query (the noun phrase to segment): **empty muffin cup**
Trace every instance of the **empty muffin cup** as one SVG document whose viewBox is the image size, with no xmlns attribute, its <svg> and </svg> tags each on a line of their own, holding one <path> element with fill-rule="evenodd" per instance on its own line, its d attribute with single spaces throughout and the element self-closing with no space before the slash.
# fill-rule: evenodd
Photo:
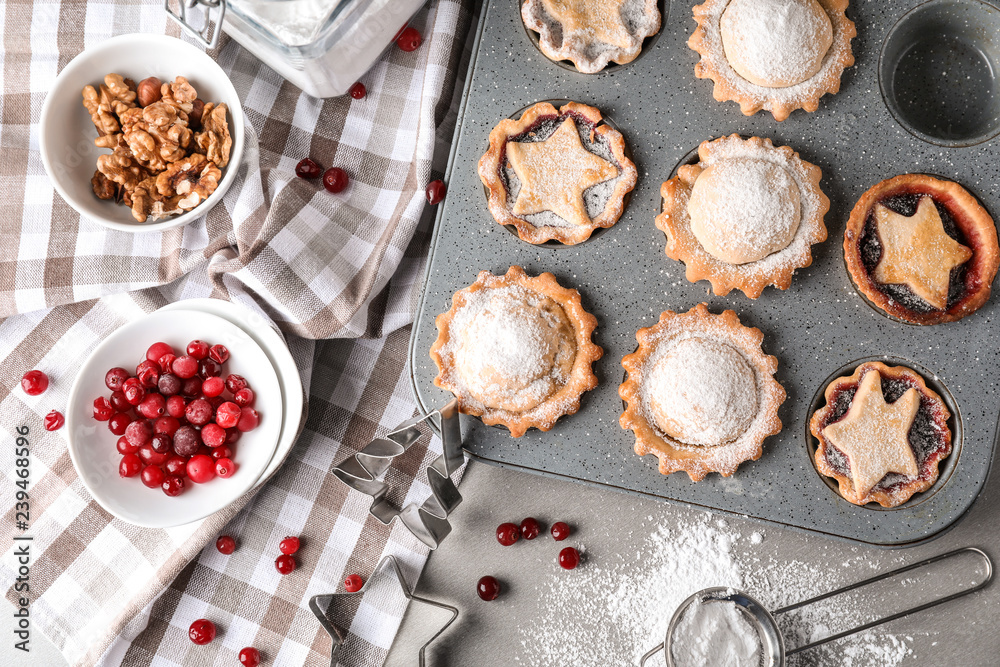
<svg viewBox="0 0 1000 667">
<path fill-rule="evenodd" d="M 924 141 L 941 146 L 958 147 L 972 146 L 994 138 L 1000 131 L 1000 8 L 982 0 L 930 0 L 905 14 L 890 30 L 883 45 L 879 60 L 879 82 L 883 100 L 895 120 L 913 135 Z"/>
</svg>

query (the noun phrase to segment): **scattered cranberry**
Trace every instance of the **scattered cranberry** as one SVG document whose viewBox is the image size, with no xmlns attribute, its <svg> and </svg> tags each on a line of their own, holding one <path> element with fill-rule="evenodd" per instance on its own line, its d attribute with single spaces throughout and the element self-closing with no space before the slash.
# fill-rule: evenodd
<svg viewBox="0 0 1000 667">
<path fill-rule="evenodd" d="M 138 406 L 145 397 L 146 391 L 139 379 L 135 377 L 130 377 L 122 384 L 122 391 L 126 399 L 130 406 Z"/>
<path fill-rule="evenodd" d="M 164 469 L 168 474 L 179 477 L 186 477 L 186 468 L 187 458 L 175 454 L 169 457 L 164 464 Z"/>
<path fill-rule="evenodd" d="M 244 647 L 239 653 L 239 660 L 242 667 L 258 667 L 260 663 L 260 653 L 256 648 L 250 647 Z"/>
<path fill-rule="evenodd" d="M 123 455 L 119 467 L 119 473 L 122 478 L 134 477 L 135 475 L 139 474 L 143 466 L 142 462 L 137 455 L 133 453 Z"/>
<path fill-rule="evenodd" d="M 109 419 L 108 424 L 110 431 L 115 435 L 119 436 L 124 435 L 127 427 L 132 421 L 130 417 L 125 412 L 117 412 Z"/>
<path fill-rule="evenodd" d="M 164 373 L 171 372 L 173 363 L 177 358 L 175 354 L 171 352 L 160 357 L 157 362 L 161 370 L 161 374 Z"/>
<path fill-rule="evenodd" d="M 279 573 L 286 575 L 295 570 L 296 566 L 295 560 L 291 555 L 285 554 L 281 554 L 276 559 L 275 566 Z"/>
<path fill-rule="evenodd" d="M 188 476 L 193 482 L 201 484 L 212 480 L 216 476 L 215 462 L 211 457 L 203 454 L 196 454 L 187 461 L 187 472 Z"/>
<path fill-rule="evenodd" d="M 166 402 L 166 408 L 168 416 L 179 419 L 185 416 L 186 406 L 186 402 L 183 397 L 175 395 L 169 397 Z"/>
<path fill-rule="evenodd" d="M 175 497 L 180 495 L 183 491 L 185 487 L 185 483 L 184 478 L 177 476 L 166 476 L 161 485 L 164 494 L 170 497 Z"/>
<path fill-rule="evenodd" d="M 119 437 L 116 446 L 118 452 L 124 455 L 138 452 L 140 446 L 133 446 L 124 435 Z"/>
<path fill-rule="evenodd" d="M 162 470 L 155 465 L 148 465 L 141 470 L 140 478 L 143 484 L 150 488 L 155 488 L 160 486 L 164 480 L 164 474 Z"/>
<path fill-rule="evenodd" d="M 366 88 L 363 83 L 357 82 L 350 87 L 349 92 L 350 96 L 354 99 L 363 99 L 366 95 Z"/>
<path fill-rule="evenodd" d="M 322 170 L 320 166 L 316 162 L 309 158 L 304 158 L 295 166 L 295 172 L 298 177 L 306 179 L 314 179 L 320 177 Z"/>
<path fill-rule="evenodd" d="M 177 394 L 181 391 L 182 385 L 181 379 L 171 373 L 165 373 L 160 375 L 157 386 L 160 393 L 166 397 L 169 397 Z"/>
<path fill-rule="evenodd" d="M 221 478 L 230 478 L 235 472 L 237 467 L 231 459 L 227 458 L 221 458 L 215 461 L 215 474 Z"/>
<path fill-rule="evenodd" d="M 187 354 L 199 360 L 206 358 L 209 355 L 210 345 L 202 340 L 191 340 L 186 349 Z"/>
<path fill-rule="evenodd" d="M 156 419 L 153 424 L 153 433 L 169 435 L 171 439 L 180 427 L 180 423 L 178 419 L 170 416 L 163 416 Z"/>
<path fill-rule="evenodd" d="M 255 429 L 259 424 L 259 415 L 255 409 L 247 407 L 241 410 L 240 416 L 236 426 L 239 431 L 246 432 Z"/>
<path fill-rule="evenodd" d="M 199 362 L 198 374 L 204 378 L 220 376 L 222 368 L 221 364 L 210 358 L 206 357 Z"/>
<path fill-rule="evenodd" d="M 520 525 L 521 536 L 526 540 L 534 540 L 540 533 L 540 523 L 535 519 L 530 517 L 523 520 Z"/>
<path fill-rule="evenodd" d="M 207 397 L 215 397 L 220 395 L 225 389 L 224 381 L 218 377 L 207 377 L 202 384 L 202 393 Z"/>
<path fill-rule="evenodd" d="M 517 525 L 512 523 L 504 523 L 497 527 L 496 535 L 498 542 L 504 546 L 510 546 L 517 542 L 520 537 L 520 531 Z"/>
<path fill-rule="evenodd" d="M 240 390 L 248 387 L 247 381 L 242 376 L 231 374 L 225 379 L 225 385 L 228 390 L 235 395 Z"/>
<path fill-rule="evenodd" d="M 224 444 L 226 436 L 226 431 L 216 423 L 207 423 L 202 429 L 200 435 L 202 442 L 209 447 L 213 448 L 220 447 Z"/>
<path fill-rule="evenodd" d="M 216 628 L 213 622 L 206 619 L 198 619 L 193 622 L 189 629 L 189 637 L 194 644 L 199 645 L 204 645 L 209 643 L 216 637 Z"/>
<path fill-rule="evenodd" d="M 141 446 L 138 450 L 138 455 L 143 462 L 144 463 L 151 466 L 161 466 L 170 458 L 170 454 L 166 452 L 158 452 L 153 449 L 151 444 L 148 443 Z"/>
<path fill-rule="evenodd" d="M 187 406 L 185 412 L 185 417 L 189 423 L 195 426 L 204 426 L 211 420 L 213 411 L 209 402 L 201 397 L 192 401 Z"/>
<path fill-rule="evenodd" d="M 395 41 L 399 48 L 405 52 L 411 52 L 416 50 L 422 44 L 422 38 L 418 30 L 412 27 L 405 27 L 399 34 Z"/>
<path fill-rule="evenodd" d="M 196 454 L 201 443 L 201 437 L 199 432 L 193 426 L 186 425 L 179 428 L 175 433 L 173 437 L 173 448 L 176 454 L 183 457 L 190 457 Z"/>
<path fill-rule="evenodd" d="M 109 400 L 104 397 L 98 397 L 93 404 L 93 415 L 95 420 L 100 421 L 108 421 L 114 413 L 114 409 Z"/>
<path fill-rule="evenodd" d="M 237 426 L 241 415 L 241 408 L 236 404 L 232 402 L 225 402 L 220 405 L 216 411 L 215 418 L 216 423 L 220 426 L 227 429 Z"/>
<path fill-rule="evenodd" d="M 338 193 L 342 191 L 347 187 L 349 179 L 346 171 L 338 167 L 330 167 L 323 175 L 323 185 L 330 193 Z"/>
<path fill-rule="evenodd" d="M 442 180 L 438 179 L 430 182 L 426 187 L 425 192 L 427 200 L 431 205 L 435 205 L 441 202 L 444 198 L 446 191 L 446 186 Z"/>
<path fill-rule="evenodd" d="M 565 569 L 570 570 L 574 569 L 578 566 L 580 558 L 576 549 L 572 547 L 566 547 L 559 552 L 558 561 L 560 566 Z"/>
<path fill-rule="evenodd" d="M 152 428 L 149 422 L 145 420 L 137 420 L 132 422 L 127 426 L 124 435 L 132 446 L 141 446 L 149 442 L 153 433 Z"/>
<path fill-rule="evenodd" d="M 125 369 L 116 366 L 108 371 L 105 378 L 105 384 L 112 392 L 121 390 L 123 383 L 130 377 L 128 373 Z"/>
<path fill-rule="evenodd" d="M 189 355 L 186 355 L 175 358 L 171 367 L 173 373 L 182 379 L 187 379 L 191 378 L 197 373 L 198 367 L 198 360 Z"/>
<path fill-rule="evenodd" d="M 236 545 L 234 538 L 228 535 L 224 535 L 217 538 L 216 547 L 219 552 L 226 555 L 230 555 L 235 551 Z"/>
<path fill-rule="evenodd" d="M 166 401 L 162 395 L 157 393 L 151 393 L 146 395 L 142 401 L 137 407 L 138 412 L 144 417 L 148 419 L 156 419 L 166 414 Z"/>
<path fill-rule="evenodd" d="M 120 412 L 128 412 L 132 407 L 126 399 L 124 394 L 120 389 L 112 392 L 110 398 L 110 402 L 115 411 Z"/>
<path fill-rule="evenodd" d="M 233 453 L 231 448 L 225 445 L 224 445 L 210 449 L 210 456 L 217 461 L 221 459 L 228 459 L 232 458 Z"/>
<path fill-rule="evenodd" d="M 279 549 L 283 554 L 290 555 L 294 554 L 300 549 L 300 538 L 292 536 L 286 536 L 279 544 Z"/>
<path fill-rule="evenodd" d="M 136 376 L 139 380 L 142 386 L 146 388 L 154 388 L 158 386 L 158 382 L 161 370 L 158 364 L 154 361 L 145 360 L 136 367 Z"/>
<path fill-rule="evenodd" d="M 496 599 L 499 595 L 501 591 L 501 586 L 497 579 L 492 576 L 484 576 L 478 581 L 477 588 L 478 596 L 485 601 L 491 601 Z"/>
<path fill-rule="evenodd" d="M 344 584 L 346 592 L 353 593 L 358 592 L 364 585 L 363 579 L 358 574 L 352 574 L 345 578 Z"/>
<path fill-rule="evenodd" d="M 209 351 L 209 358 L 218 363 L 223 364 L 229 359 L 230 355 L 228 348 L 220 344 L 216 344 L 211 347 Z"/>
<path fill-rule="evenodd" d="M 164 434 L 153 434 L 149 443 L 151 447 L 155 452 L 165 454 L 172 452 L 172 440 L 171 436 Z"/>
<path fill-rule="evenodd" d="M 551 530 L 552 537 L 557 541 L 564 541 L 570 534 L 570 527 L 564 522 L 557 522 L 552 525 Z"/>
<path fill-rule="evenodd" d="M 235 392 L 234 400 L 240 407 L 251 406 L 255 399 L 255 393 L 248 387 Z"/>
<path fill-rule="evenodd" d="M 187 398 L 197 398 L 200 394 L 203 380 L 196 376 L 182 380 L 181 389 L 181 395 Z"/>
<path fill-rule="evenodd" d="M 156 342 L 148 348 L 145 356 L 147 360 L 159 363 L 159 360 L 165 355 L 174 353 L 172 347 L 168 344 L 164 342 Z"/>
</svg>

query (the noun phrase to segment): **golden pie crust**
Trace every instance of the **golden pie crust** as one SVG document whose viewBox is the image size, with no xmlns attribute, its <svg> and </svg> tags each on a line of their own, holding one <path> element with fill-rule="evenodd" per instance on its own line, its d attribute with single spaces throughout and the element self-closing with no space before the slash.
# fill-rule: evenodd
<svg viewBox="0 0 1000 667">
<path fill-rule="evenodd" d="M 488 192 L 488 209 L 499 224 L 514 227 L 522 240 L 536 245 L 551 240 L 571 245 L 587 240 L 596 229 L 612 227 L 624 211 L 624 197 L 635 187 L 637 172 L 634 163 L 626 156 L 624 138 L 618 131 L 603 123 L 600 111 L 593 107 L 570 101 L 558 109 L 548 102 L 540 102 L 526 109 L 519 119 L 504 119 L 490 132 L 490 146 L 479 162 L 479 175 Z M 589 146 L 578 136 L 581 124 L 585 130 Z M 534 139 L 542 132 L 546 139 Z M 534 141 L 516 141 L 525 137 Z M 511 189 L 517 187 L 516 198 Z"/>
<path fill-rule="evenodd" d="M 795 108 L 811 112 L 817 111 L 820 98 L 827 93 L 836 94 L 840 90 L 842 72 L 855 63 L 850 43 L 857 34 L 855 24 L 845 15 L 849 0 L 816 0 L 829 19 L 832 30 L 832 43 L 823 58 L 818 71 L 807 79 L 793 85 L 781 87 L 768 87 L 751 82 L 739 74 L 730 62 L 723 44 L 722 17 L 734 0 L 709 0 L 693 7 L 694 19 L 699 25 L 688 41 L 688 46 L 702 56 L 695 66 L 695 75 L 699 78 L 708 78 L 714 81 L 713 97 L 718 101 L 736 101 L 745 115 L 753 115 L 762 109 L 771 112 L 776 121 L 784 121 Z"/>
<path fill-rule="evenodd" d="M 698 164 L 680 166 L 675 177 L 662 184 L 663 211 L 655 219 L 656 227 L 666 234 L 666 253 L 669 258 L 685 263 L 687 281 L 709 280 L 716 295 L 726 295 L 733 289 L 739 289 L 751 299 L 758 298 L 766 286 L 771 285 L 783 290 L 788 289 L 796 269 L 809 266 L 812 262 L 811 246 L 828 238 L 824 218 L 831 204 L 820 188 L 821 168 L 801 159 L 790 147 L 774 147 L 770 139 L 754 137 L 745 140 L 734 134 L 700 144 Z M 765 162 L 781 168 L 794 183 L 799 203 L 798 227 L 788 245 L 758 260 L 740 264 L 733 264 L 723 261 L 709 252 L 698 239 L 693 229 L 689 205 L 696 182 L 708 169 L 732 160 Z M 751 195 L 747 194 L 735 206 L 743 204 Z"/>
<path fill-rule="evenodd" d="M 533 427 L 543 431 L 549 431 L 561 416 L 577 413 L 582 393 L 597 387 L 598 381 L 591 365 L 603 356 L 603 349 L 590 340 L 598 320 L 581 306 L 581 296 L 576 289 L 561 287 L 551 272 L 529 277 L 520 266 L 512 266 L 505 275 L 497 276 L 488 271 L 480 272 L 475 283 L 454 293 L 451 309 L 435 318 L 439 334 L 429 352 L 439 371 L 434 383 L 456 395 L 461 413 L 482 417 L 484 424 L 506 426 L 516 439 Z"/>
<path fill-rule="evenodd" d="M 626 18 L 623 6 L 629 0 L 525 0 L 521 7 L 521 17 L 526 28 L 538 34 L 538 46 L 544 55 L 554 61 L 570 60 L 579 72 L 590 74 L 598 73 L 611 63 L 628 64 L 640 54 L 644 40 L 658 32 L 661 25 L 661 16 L 656 0 L 642 0 L 629 2 L 633 9 L 632 15 Z"/>
<path fill-rule="evenodd" d="M 626 406 L 620 420 L 621 427 L 634 431 L 636 453 L 641 456 L 653 454 L 659 458 L 659 472 L 665 475 L 684 470 L 692 481 L 701 481 L 710 471 L 731 477 L 742 462 L 761 458 L 763 440 L 780 432 L 782 424 L 777 412 L 786 397 L 785 389 L 773 378 L 778 365 L 775 357 L 767 355 L 760 349 L 763 336 L 759 329 L 743 326 L 733 310 L 716 315 L 709 312 L 703 302 L 684 314 L 666 310 L 655 325 L 637 330 L 638 349 L 621 360 L 627 376 L 618 391 Z M 692 358 L 719 359 L 723 368 L 736 369 L 731 357 L 742 359 L 736 364 L 751 372 L 754 412 L 736 423 L 724 411 L 698 412 L 699 408 L 719 406 L 701 394 L 663 408 L 655 403 L 658 396 L 650 392 L 660 368 L 680 368 L 680 375 L 666 379 L 685 387 L 696 386 L 699 373 L 715 373 L 718 368 L 684 368 L 687 357 L 671 357 L 683 349 L 686 355 L 689 349 L 700 350 Z M 692 406 L 695 412 L 671 415 L 680 427 L 670 429 L 681 436 L 696 435 L 699 443 L 716 433 L 738 433 L 732 440 L 707 444 L 691 444 L 666 433 L 661 426 L 663 413 Z M 725 388 L 731 391 L 720 393 L 736 412 L 743 413 L 745 405 L 735 393 L 748 388 L 747 380 L 742 379 Z"/>
<path fill-rule="evenodd" d="M 974 196 L 957 183 L 922 174 L 904 174 L 883 181 L 870 188 L 859 200 L 851 212 L 844 238 L 844 252 L 847 269 L 859 291 L 873 304 L 891 316 L 912 324 L 928 325 L 956 321 L 976 311 L 989 299 L 992 283 L 1000 265 L 1000 250 L 995 222 Z M 934 202 L 939 217 L 947 218 L 952 233 L 942 237 L 940 229 L 928 229 L 926 234 L 918 234 L 898 252 L 887 258 L 899 264 L 891 274 L 881 270 L 886 255 L 883 240 L 878 234 L 877 217 L 882 209 L 914 209 L 913 218 L 928 197 Z M 878 282 L 877 276 L 919 274 L 922 268 L 934 268 L 946 261 L 945 257 L 952 257 L 946 264 L 955 268 L 950 272 L 948 296 L 943 309 L 933 296 L 919 297 L 919 291 L 907 286 L 905 290 Z M 875 254 L 879 259 L 879 264 L 872 264 Z M 962 256 L 969 257 L 966 261 L 957 262 Z M 956 248 L 966 248 L 967 254 Z M 947 215 L 941 217 L 941 208 Z"/>
<path fill-rule="evenodd" d="M 852 375 L 838 378 L 829 384 L 825 391 L 826 404 L 814 413 L 810 421 L 810 431 L 819 444 L 813 458 L 818 472 L 837 481 L 840 495 L 853 504 L 860 505 L 875 502 L 884 507 L 895 507 L 907 501 L 916 493 L 925 491 L 938 480 L 940 462 L 952 452 L 952 434 L 947 422 L 951 415 L 941 396 L 927 386 L 923 378 L 912 369 L 902 366 L 891 367 L 876 360 L 860 364 Z M 878 376 L 877 390 L 899 421 L 882 430 L 863 421 L 854 434 L 854 447 L 863 447 L 866 443 L 863 436 L 864 431 L 879 432 L 886 440 L 879 445 L 888 448 L 888 437 L 897 437 L 903 428 L 916 466 L 916 474 L 890 472 L 868 490 L 856 487 L 850 460 L 834 443 L 832 427 L 859 414 L 854 402 L 866 383 L 870 385 L 873 372 Z M 913 411 L 904 406 L 894 410 L 898 404 L 909 400 L 918 400 L 919 407 Z M 907 424 L 904 417 L 911 412 L 915 412 Z M 876 396 L 876 411 L 883 409 Z M 867 473 L 878 475 L 878 467 Z M 842 436 L 850 441 L 851 435 Z"/>
</svg>

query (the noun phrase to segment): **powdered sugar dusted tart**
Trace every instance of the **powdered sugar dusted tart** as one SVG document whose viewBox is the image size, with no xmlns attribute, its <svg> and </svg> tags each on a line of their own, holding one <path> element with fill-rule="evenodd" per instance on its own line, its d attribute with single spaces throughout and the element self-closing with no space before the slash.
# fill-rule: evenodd
<svg viewBox="0 0 1000 667">
<path fill-rule="evenodd" d="M 488 204 L 490 211 L 499 224 L 514 227 L 522 240 L 535 244 L 552 240 L 571 245 L 587 240 L 595 229 L 611 227 L 623 213 L 625 195 L 634 188 L 637 176 L 635 165 L 625 154 L 625 140 L 618 131 L 604 123 L 599 109 L 570 101 L 557 110 L 550 102 L 540 102 L 526 109 L 519 119 L 504 119 L 490 132 L 490 148 L 479 161 L 479 174 L 488 192 Z"/>
<path fill-rule="evenodd" d="M 862 196 L 851 212 L 844 238 L 845 261 L 853 281 L 868 300 L 891 316 L 913 324 L 934 324 L 958 320 L 976 311 L 989 299 L 992 283 L 1000 265 L 1000 252 L 994 220 L 974 197 L 959 184 L 921 174 L 905 174 L 877 183 Z"/>
<path fill-rule="evenodd" d="M 819 187 L 822 173 L 818 167 L 803 160 L 790 147 L 774 147 L 770 140 L 754 137 L 744 140 L 736 134 L 700 144 L 698 165 L 681 165 L 675 177 L 662 184 L 663 210 L 654 223 L 667 236 L 666 253 L 670 258 L 686 263 L 686 279 L 692 282 L 708 278 L 716 295 L 727 295 L 734 287 L 755 300 L 767 285 L 787 290 L 797 268 L 807 267 L 812 263 L 811 246 L 827 238 L 824 216 L 829 209 L 829 200 Z"/>
<path fill-rule="evenodd" d="M 814 413 L 810 423 L 810 430 L 819 443 L 814 458 L 818 472 L 837 480 L 841 496 L 859 506 L 875 501 L 884 507 L 894 507 L 907 501 L 915 494 L 931 487 L 939 477 L 938 464 L 950 454 L 952 434 L 948 424 L 950 413 L 941 397 L 929 387 L 918 373 L 904 366 L 891 367 L 876 361 L 862 363 L 852 375 L 835 379 L 825 390 L 826 405 Z"/>
<path fill-rule="evenodd" d="M 695 76 L 714 80 L 714 96 L 717 101 L 737 101 L 745 115 L 752 115 L 763 109 L 771 112 L 776 120 L 783 121 L 794 109 L 817 110 L 820 96 L 838 93 L 842 71 L 855 63 L 850 43 L 857 33 L 854 23 L 845 16 L 848 0 L 708 0 L 693 8 L 698 27 L 687 43 L 702 57 L 695 67 Z"/>
<path fill-rule="evenodd" d="M 637 351 L 624 357 L 622 364 L 628 373 L 618 392 L 627 405 L 620 419 L 621 427 L 635 431 L 635 452 L 640 455 L 655 454 L 659 459 L 659 470 L 663 475 L 685 470 L 693 481 L 700 481 L 711 471 L 730 477 L 742 462 L 760 458 L 764 439 L 781 431 L 782 424 L 776 412 L 787 396 L 773 376 L 778 367 L 775 357 L 764 354 L 761 348 L 763 336 L 759 329 L 743 326 L 734 311 L 728 310 L 719 315 L 711 314 L 703 303 L 685 313 L 663 312 L 657 325 L 639 329 L 636 335 L 639 346 Z"/>
<path fill-rule="evenodd" d="M 622 64 L 629 63 L 637 57 L 645 39 L 657 33 L 661 24 L 661 17 L 656 0 L 525 0 L 521 8 L 521 15 L 525 26 L 538 34 L 538 45 L 543 54 L 555 61 L 570 60 L 581 73 L 596 73 L 602 70 L 611 62 Z"/>
<path fill-rule="evenodd" d="M 519 266 L 514 266 L 502 277 L 483 270 L 472 285 L 455 293 L 451 309 L 435 319 L 440 334 L 429 352 L 439 369 L 435 384 L 456 394 L 461 413 L 480 416 L 487 425 L 503 424 L 514 437 L 521 437 L 531 426 L 547 432 L 561 416 L 578 412 L 581 394 L 596 387 L 598 383 L 591 364 L 603 356 L 603 350 L 590 340 L 597 323 L 595 317 L 584 310 L 578 290 L 561 287 L 550 272 L 531 278 Z"/>
</svg>

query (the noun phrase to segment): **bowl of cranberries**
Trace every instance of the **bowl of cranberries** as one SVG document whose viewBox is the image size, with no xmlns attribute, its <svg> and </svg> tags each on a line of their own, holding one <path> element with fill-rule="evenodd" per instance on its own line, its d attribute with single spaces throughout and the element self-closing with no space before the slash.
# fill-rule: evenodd
<svg viewBox="0 0 1000 667">
<path fill-rule="evenodd" d="M 178 313 L 160 311 L 127 324 L 106 338 L 83 364 L 70 393 L 66 419 L 70 456 L 86 488 L 107 511 L 132 524 L 151 527 L 167 527 L 191 523 L 224 508 L 254 486 L 275 453 L 283 417 L 283 400 L 275 371 L 265 352 L 241 328 L 213 314 L 189 311 Z"/>
</svg>

